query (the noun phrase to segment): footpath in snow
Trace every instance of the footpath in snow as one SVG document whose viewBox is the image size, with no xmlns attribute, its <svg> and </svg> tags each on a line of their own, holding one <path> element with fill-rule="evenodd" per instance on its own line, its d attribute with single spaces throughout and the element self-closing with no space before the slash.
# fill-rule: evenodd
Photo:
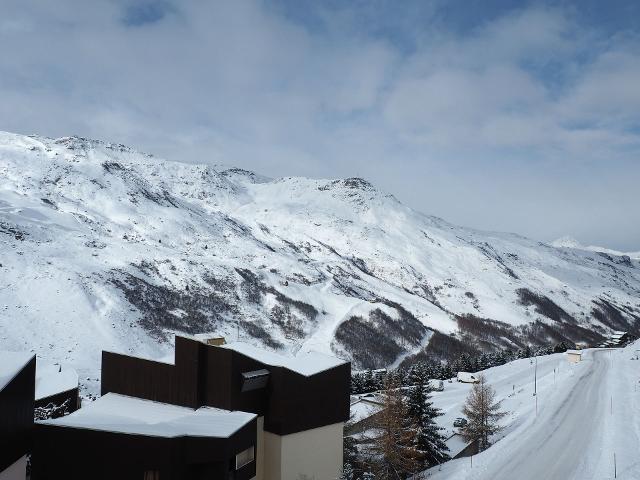
<svg viewBox="0 0 640 480">
<path fill-rule="evenodd" d="M 584 351 L 583 360 L 577 364 L 569 364 L 563 353 L 538 358 L 536 387 L 537 395 L 533 397 L 535 364 L 526 359 L 484 371 L 488 381 L 496 390 L 498 399 L 503 400 L 503 410 L 510 412 L 503 422 L 505 428 L 500 439 L 486 451 L 473 457 L 454 460 L 428 471 L 429 478 L 436 480 L 510 480 L 565 480 L 610 479 L 640 479 L 640 360 L 634 360 L 640 345 L 639 341 L 623 349 L 590 349 Z M 434 393 L 434 403 L 445 412 L 441 422 L 448 427 L 460 413 L 470 385 L 448 384 L 445 392 Z"/>
</svg>

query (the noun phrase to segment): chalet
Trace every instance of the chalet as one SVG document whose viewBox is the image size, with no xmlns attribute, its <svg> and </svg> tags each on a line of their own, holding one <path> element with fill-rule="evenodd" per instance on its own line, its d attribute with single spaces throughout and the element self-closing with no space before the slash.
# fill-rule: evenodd
<svg viewBox="0 0 640 480">
<path fill-rule="evenodd" d="M 74 369 L 58 364 L 48 364 L 38 361 L 36 365 L 35 394 L 35 409 L 58 409 L 65 412 L 65 414 L 72 413 L 80 408 L 79 385 L 78 373 Z"/>
<path fill-rule="evenodd" d="M 247 479 L 271 480 L 304 478 L 333 479 L 338 477 L 342 464 L 342 440 L 344 423 L 349 417 L 350 363 L 314 352 L 287 358 L 243 343 L 213 344 L 204 340 L 176 337 L 174 363 L 162 363 L 110 352 L 102 352 L 102 398 L 65 418 L 37 423 L 33 479 L 68 478 L 173 479 Z M 59 459 L 64 456 L 73 458 L 77 466 L 65 465 Z"/>
<path fill-rule="evenodd" d="M 565 353 L 570 364 L 571 363 L 577 363 L 581 361 L 582 354 L 582 350 L 567 350 Z"/>
<path fill-rule="evenodd" d="M 27 455 L 31 450 L 33 427 L 35 371 L 36 362 L 33 354 L 5 352 L 0 352 L 0 480 L 24 480 L 26 476 Z"/>
<path fill-rule="evenodd" d="M 604 341 L 598 347 L 605 348 L 611 348 L 622 347 L 628 344 L 632 339 L 628 332 L 620 331 L 614 331 L 606 337 Z"/>
<path fill-rule="evenodd" d="M 467 441 L 460 433 L 454 433 L 446 439 L 445 443 L 449 449 L 448 453 L 451 459 L 456 459 L 464 457 L 468 457 L 479 453 L 479 441 L 477 440 Z"/>
<path fill-rule="evenodd" d="M 620 347 L 625 345 L 629 341 L 629 336 L 628 332 L 620 331 L 615 331 L 609 336 L 608 341 L 611 346 L 616 347 Z"/>
<path fill-rule="evenodd" d="M 384 405 L 384 399 L 381 394 L 375 393 L 366 393 L 368 394 L 355 395 L 351 397 L 350 406 L 350 417 L 348 425 L 345 428 L 345 435 L 354 435 L 359 434 L 371 428 L 375 427 L 378 415 L 383 409 Z"/>
</svg>

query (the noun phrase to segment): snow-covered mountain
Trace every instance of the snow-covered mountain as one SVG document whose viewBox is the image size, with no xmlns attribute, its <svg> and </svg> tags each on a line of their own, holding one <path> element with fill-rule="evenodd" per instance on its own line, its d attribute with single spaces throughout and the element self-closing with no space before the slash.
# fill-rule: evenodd
<svg viewBox="0 0 640 480">
<path fill-rule="evenodd" d="M 622 252 L 615 250 L 597 246 L 584 246 L 574 238 L 570 236 L 564 236 L 550 243 L 552 246 L 560 248 L 570 248 L 588 251 L 605 253 L 617 256 L 627 256 L 636 260 L 640 260 L 640 252 Z"/>
<path fill-rule="evenodd" d="M 412 210 L 362 179 L 315 180 L 306 178 L 270 179 L 248 171 L 166 161 L 120 145 L 74 137 L 55 139 L 0 133 L 0 339 L 3 349 L 35 349 L 44 359 L 74 364 L 93 376 L 99 367 L 101 348 L 160 358 L 171 352 L 172 333 L 209 333 L 260 344 L 286 352 L 318 350 L 351 357 L 356 367 L 377 367 L 396 364 L 417 353 L 444 357 L 478 349 L 558 342 L 562 340 L 595 342 L 610 330 L 640 331 L 640 262 L 627 256 L 543 244 L 517 235 L 469 230 Z"/>
</svg>

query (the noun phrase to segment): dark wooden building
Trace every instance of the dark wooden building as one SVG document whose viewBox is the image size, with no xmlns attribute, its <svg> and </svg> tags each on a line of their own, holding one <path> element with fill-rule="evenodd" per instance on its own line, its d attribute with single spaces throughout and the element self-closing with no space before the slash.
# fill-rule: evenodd
<svg viewBox="0 0 640 480">
<path fill-rule="evenodd" d="M 188 435 L 169 439 L 120 430 L 90 427 L 104 423 L 96 414 L 80 428 L 72 424 L 90 405 L 61 420 L 38 424 L 34 466 L 34 480 L 52 478 L 51 467 L 65 451 L 79 449 L 83 467 L 101 471 L 106 461 L 111 476 L 90 475 L 95 478 L 148 478 L 154 480 L 198 478 L 219 479 L 293 479 L 303 476 L 320 480 L 337 478 L 342 465 L 342 446 L 343 426 L 349 415 L 350 363 L 314 352 L 288 358 L 244 344 L 213 345 L 193 339 L 176 337 L 174 362 L 170 364 L 103 351 L 101 392 L 104 397 L 143 399 L 155 404 L 198 412 L 208 408 L 221 409 L 229 415 L 245 412 L 256 418 L 229 437 L 206 440 Z M 242 471 L 235 469 L 238 458 L 252 458 Z M 208 417 L 207 422 L 225 422 L 222 416 L 216 420 Z M 153 465 L 152 458 L 161 459 L 162 465 Z M 84 453 L 96 444 L 95 451 Z M 64 478 L 82 478 L 68 475 Z"/>
<path fill-rule="evenodd" d="M 32 354 L 0 352 L 0 477 L 8 479 L 24 480 L 26 476 L 26 455 L 31 451 L 33 428 L 35 369 L 36 363 L 35 358 Z"/>
<path fill-rule="evenodd" d="M 205 405 L 231 410 L 251 412 L 264 417 L 264 430 L 281 435 L 297 432 L 348 420 L 349 413 L 350 364 L 333 357 L 311 353 L 289 360 L 284 357 L 241 343 L 213 346 L 189 338 L 175 337 L 175 364 L 161 363 L 103 351 L 101 394 L 112 392 L 194 408 Z M 263 376 L 261 385 L 258 378 L 261 371 Z"/>
<path fill-rule="evenodd" d="M 36 426 L 36 438 L 32 461 L 32 478 L 36 480 L 55 479 L 93 479 L 152 480 L 202 479 L 249 480 L 255 476 L 256 415 L 243 412 L 233 412 L 207 407 L 196 409 L 167 404 L 110 393 L 72 414 L 58 419 L 38 422 Z"/>
</svg>

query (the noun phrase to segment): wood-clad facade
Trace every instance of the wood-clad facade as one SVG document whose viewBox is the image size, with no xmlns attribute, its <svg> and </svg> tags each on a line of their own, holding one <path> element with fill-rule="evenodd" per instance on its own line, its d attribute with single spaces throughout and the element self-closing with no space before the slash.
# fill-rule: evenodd
<svg viewBox="0 0 640 480">
<path fill-rule="evenodd" d="M 139 399 L 191 409 L 212 407 L 232 413 L 246 412 L 252 420 L 228 436 L 167 436 L 109 428 L 119 417 L 106 419 L 98 415 L 80 428 L 77 424 L 52 421 L 36 424 L 32 480 L 62 479 L 77 480 L 83 478 L 137 480 L 241 480 L 258 479 L 279 480 L 298 472 L 291 480 L 299 476 L 337 478 L 342 464 L 342 425 L 349 417 L 350 363 L 337 361 L 306 376 L 284 366 L 268 364 L 235 350 L 176 336 L 174 364 L 169 364 L 108 352 L 102 354 L 101 401 L 114 396 Z"/>
<path fill-rule="evenodd" d="M 31 451 L 33 430 L 35 383 L 35 374 L 36 360 L 33 356 L 9 381 L 0 391 L 0 472 L 6 469 Z"/>
<path fill-rule="evenodd" d="M 72 413 L 81 407 L 80 406 L 79 388 L 74 388 L 69 390 L 60 392 L 43 398 L 37 399 L 34 404 L 35 408 L 46 408 L 51 405 L 60 406 L 66 403 L 68 407 L 67 413 Z"/>
<path fill-rule="evenodd" d="M 169 438 L 38 424 L 36 426 L 36 438 L 32 461 L 32 480 L 77 480 L 90 478 L 97 480 L 143 480 L 147 478 L 157 480 L 249 480 L 255 477 L 255 461 L 236 470 L 235 457 L 237 453 L 255 446 L 256 430 L 255 419 L 228 438 L 197 437 L 187 436 Z"/>
<path fill-rule="evenodd" d="M 284 367 L 268 365 L 231 349 L 208 345 L 199 341 L 176 336 L 175 365 L 166 364 L 103 351 L 102 364 L 102 395 L 110 392 L 195 408 L 205 406 L 250 412 L 264 417 L 264 429 L 269 432 L 284 435 L 346 421 L 349 417 L 350 364 L 346 362 L 308 377 Z M 269 378 L 265 388 L 242 392 L 243 373 L 267 369 Z"/>
</svg>

